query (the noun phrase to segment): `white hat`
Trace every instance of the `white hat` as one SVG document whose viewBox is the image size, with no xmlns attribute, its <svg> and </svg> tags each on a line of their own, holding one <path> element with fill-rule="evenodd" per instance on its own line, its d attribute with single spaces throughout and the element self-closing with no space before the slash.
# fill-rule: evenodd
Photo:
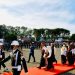
<svg viewBox="0 0 75 75">
<path fill-rule="evenodd" d="M 2 41 L 1 43 L 0 41 L 0 45 L 3 45 Z"/>
<path fill-rule="evenodd" d="M 11 45 L 19 45 L 19 42 L 15 40 L 13 41 L 12 41 Z"/>
</svg>

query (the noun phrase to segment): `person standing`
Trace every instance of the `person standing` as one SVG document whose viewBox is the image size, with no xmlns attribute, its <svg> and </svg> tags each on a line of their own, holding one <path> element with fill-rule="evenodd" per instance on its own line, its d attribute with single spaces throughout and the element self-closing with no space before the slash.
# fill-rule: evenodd
<svg viewBox="0 0 75 75">
<path fill-rule="evenodd" d="M 30 45 L 30 50 L 28 62 L 29 64 L 31 57 L 32 56 L 34 60 L 33 62 L 35 62 L 34 50 L 35 48 L 34 43 L 30 44 L 31 46 Z"/>
<path fill-rule="evenodd" d="M 73 43 L 72 54 L 74 61 L 75 63 L 75 43 Z"/>
<path fill-rule="evenodd" d="M 3 50 L 3 44 L 4 46 L 3 42 L 0 42 L 0 62 L 3 60 L 4 60 L 5 56 L 5 52 Z M 4 70 L 8 70 L 3 62 L 3 65 L 1 62 L 0 65 L 0 75 L 2 71 L 1 70 L 1 66 L 3 66 Z"/>
<path fill-rule="evenodd" d="M 71 42 L 70 45 L 68 46 L 67 55 L 67 59 L 69 67 L 70 65 L 74 65 L 74 60 L 72 52 L 73 46 L 73 44 Z"/>
<path fill-rule="evenodd" d="M 9 56 L 5 58 L 2 62 L 3 63 L 7 62 L 10 58 L 11 60 L 11 62 L 13 75 L 17 75 L 15 74 L 20 75 L 22 69 L 22 65 L 23 67 L 25 72 L 27 73 L 28 71 L 25 59 L 22 52 L 18 49 L 19 45 L 19 42 L 15 40 L 13 42 L 12 40 L 11 46 L 13 46 L 13 50 L 12 51 L 9 55 Z M 22 63 L 21 64 L 21 62 L 22 62 Z"/>
<path fill-rule="evenodd" d="M 67 58 L 66 60 L 67 49 L 65 44 L 64 43 L 61 49 L 61 62 L 62 64 L 66 64 L 66 62 Z"/>
<path fill-rule="evenodd" d="M 57 65 L 57 61 L 55 57 L 55 51 L 56 49 L 54 43 L 51 43 L 51 47 L 52 53 L 51 57 L 54 63 L 55 61 L 56 63 Z"/>
<path fill-rule="evenodd" d="M 45 62 L 44 55 L 47 49 L 46 46 L 45 42 L 41 42 L 41 54 L 40 65 L 36 68 L 42 69 L 40 68 L 45 66 Z"/>
<path fill-rule="evenodd" d="M 2 61 L 5 57 L 5 53 L 3 51 L 3 44 L 4 43 L 0 42 L 0 61 Z M 1 63 L 0 65 L 0 71 L 1 69 Z"/>
<path fill-rule="evenodd" d="M 46 70 L 51 70 L 49 69 L 54 70 L 53 60 L 52 55 L 52 50 L 51 46 L 47 46 L 46 55 L 45 54 L 46 58 L 45 56 L 46 66 Z"/>
</svg>

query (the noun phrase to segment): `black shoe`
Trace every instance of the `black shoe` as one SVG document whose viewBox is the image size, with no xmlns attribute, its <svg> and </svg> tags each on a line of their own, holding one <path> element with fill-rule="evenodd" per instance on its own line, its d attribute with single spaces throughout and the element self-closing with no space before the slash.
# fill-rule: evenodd
<svg viewBox="0 0 75 75">
<path fill-rule="evenodd" d="M 40 65 L 39 67 L 36 67 L 40 69 L 41 69 Z"/>
<path fill-rule="evenodd" d="M 45 68 L 45 71 L 49 71 L 51 69 Z"/>
<path fill-rule="evenodd" d="M 27 61 L 28 63 L 30 62 L 28 61 Z"/>
<path fill-rule="evenodd" d="M 56 63 L 57 65 L 57 61 L 56 59 Z"/>
<path fill-rule="evenodd" d="M 10 72 L 8 68 L 7 68 L 3 70 L 5 71 L 3 72 Z"/>
</svg>

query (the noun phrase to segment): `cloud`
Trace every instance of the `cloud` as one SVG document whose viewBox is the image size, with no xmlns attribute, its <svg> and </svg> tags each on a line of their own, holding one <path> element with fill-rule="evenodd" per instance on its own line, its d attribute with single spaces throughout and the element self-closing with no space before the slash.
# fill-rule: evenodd
<svg viewBox="0 0 75 75">
<path fill-rule="evenodd" d="M 40 0 L 1 0 L 0 3 L 0 24 L 3 24 L 15 26 L 16 24 L 16 26 L 20 25 L 18 26 L 23 26 L 25 25 L 26 27 L 33 28 L 60 28 L 58 27 L 63 28 L 65 28 L 70 30 L 72 32 L 70 33 L 75 33 L 74 28 L 75 30 L 75 17 L 74 12 L 75 12 L 73 8 L 74 8 L 74 0 L 70 1 L 71 0 L 61 0 L 63 1 L 59 0 L 42 0 L 44 1 Z M 73 3 L 73 7 L 72 5 Z"/>
<path fill-rule="evenodd" d="M 40 0 L 1 0 L 0 3 L 0 5 L 11 6 L 15 6 L 13 5 L 17 6 L 16 5 L 26 4 L 33 3 L 37 3 L 42 5 L 47 3 L 52 4 L 59 3 L 57 2 L 61 0 L 42 0 L 44 1 Z"/>
</svg>

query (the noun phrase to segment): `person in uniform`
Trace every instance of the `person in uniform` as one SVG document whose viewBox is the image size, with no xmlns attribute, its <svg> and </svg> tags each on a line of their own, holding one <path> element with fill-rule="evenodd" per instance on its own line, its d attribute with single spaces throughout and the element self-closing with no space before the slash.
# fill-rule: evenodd
<svg viewBox="0 0 75 75">
<path fill-rule="evenodd" d="M 62 64 L 66 64 L 66 62 L 67 58 L 66 60 L 67 49 L 65 44 L 64 43 L 61 49 L 61 62 Z"/>
<path fill-rule="evenodd" d="M 5 57 L 5 53 L 3 51 L 3 44 L 4 43 L 0 42 L 0 61 L 2 61 Z M 1 63 L 0 65 L 0 71 L 1 69 Z M 3 65 L 3 67 L 4 67 L 4 66 Z"/>
<path fill-rule="evenodd" d="M 30 45 L 32 46 L 30 46 L 30 50 L 28 62 L 29 64 L 31 57 L 32 56 L 34 60 L 33 62 L 35 62 L 34 50 L 35 48 L 33 41 Z"/>
<path fill-rule="evenodd" d="M 13 50 L 12 51 L 9 55 L 9 56 L 5 58 L 2 62 L 3 63 L 7 62 L 10 58 L 11 60 L 11 62 L 13 75 L 17 75 L 15 74 L 20 75 L 22 68 L 23 65 L 24 70 L 26 73 L 27 75 L 28 71 L 25 59 L 22 52 L 18 49 L 19 45 L 19 42 L 15 40 L 13 42 L 12 40 L 11 46 L 13 46 Z"/>
<path fill-rule="evenodd" d="M 0 62 L 5 58 L 5 53 L 3 51 L 3 44 L 4 46 L 3 42 L 0 42 Z M 0 63 L 0 75 L 2 71 L 1 70 L 1 66 L 3 66 L 4 70 L 7 70 L 6 66 L 4 65 L 6 64 L 2 64 Z"/>
</svg>

